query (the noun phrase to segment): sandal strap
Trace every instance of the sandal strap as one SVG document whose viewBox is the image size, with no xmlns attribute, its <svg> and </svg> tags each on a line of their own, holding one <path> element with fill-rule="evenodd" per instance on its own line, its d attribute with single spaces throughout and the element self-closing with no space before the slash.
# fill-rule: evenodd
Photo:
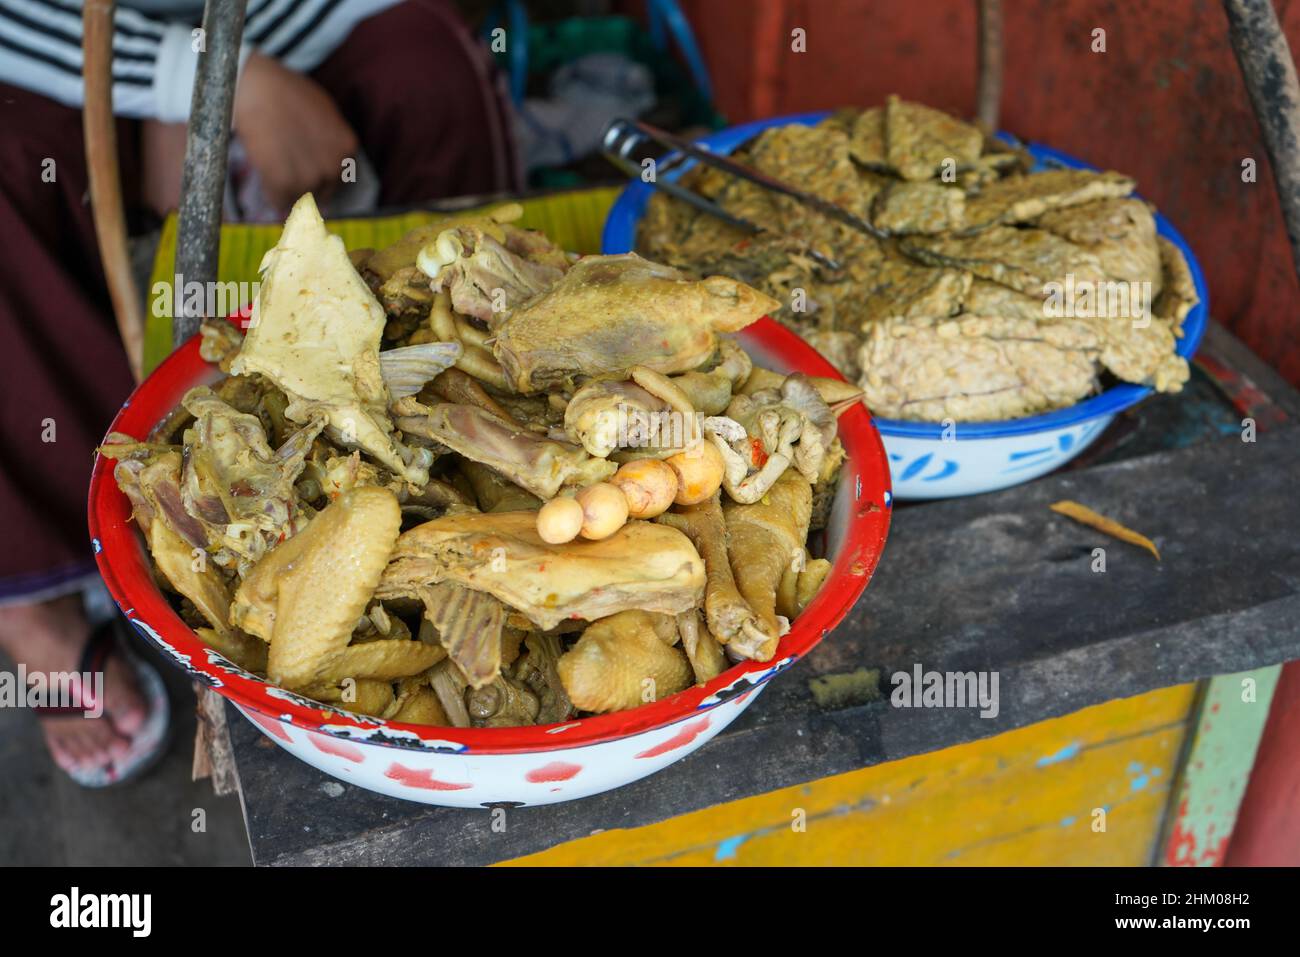
<svg viewBox="0 0 1300 957">
<path fill-rule="evenodd" d="M 77 675 L 102 673 L 110 657 L 117 648 L 117 623 L 115 618 L 104 622 L 90 632 L 78 663 Z M 93 687 L 79 681 L 80 705 L 56 706 L 40 706 L 30 709 L 39 717 L 48 717 L 82 715 L 85 711 L 94 709 L 97 704 Z"/>
</svg>

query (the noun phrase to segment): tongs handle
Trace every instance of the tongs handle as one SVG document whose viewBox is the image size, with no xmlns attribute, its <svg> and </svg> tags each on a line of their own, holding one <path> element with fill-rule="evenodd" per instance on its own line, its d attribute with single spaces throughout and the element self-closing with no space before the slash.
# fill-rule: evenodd
<svg viewBox="0 0 1300 957">
<path fill-rule="evenodd" d="M 636 131 L 627 120 L 613 120 L 604 133 L 603 150 L 605 157 L 631 179 L 641 179 L 642 171 L 630 157 L 630 153 L 648 138 Z M 658 169 L 651 185 L 696 208 L 752 235 L 765 231 L 763 227 L 749 220 L 731 213 L 709 199 L 668 180 L 660 180 L 659 174 L 672 168 L 677 163 L 669 163 Z"/>
<path fill-rule="evenodd" d="M 623 120 L 614 122 L 630 124 L 631 128 L 654 142 L 766 189 L 791 198 L 859 231 L 879 240 L 888 238 L 888 233 L 840 206 L 754 169 L 727 156 L 715 153 L 644 122 Z"/>
<path fill-rule="evenodd" d="M 632 151 L 648 139 L 679 152 L 678 157 L 658 167 L 655 177 L 650 185 L 751 235 L 773 232 L 769 228 L 732 213 L 711 200 L 662 177 L 663 173 L 672 169 L 690 156 L 708 164 L 720 157 L 673 137 L 648 125 L 625 119 L 616 119 L 609 124 L 603 137 L 603 150 L 605 157 L 631 179 L 641 179 L 641 169 L 629 158 Z M 830 270 L 837 271 L 842 267 L 838 261 L 809 247 L 807 254 Z M 660 137 L 667 137 L 670 142 L 664 142 Z"/>
</svg>

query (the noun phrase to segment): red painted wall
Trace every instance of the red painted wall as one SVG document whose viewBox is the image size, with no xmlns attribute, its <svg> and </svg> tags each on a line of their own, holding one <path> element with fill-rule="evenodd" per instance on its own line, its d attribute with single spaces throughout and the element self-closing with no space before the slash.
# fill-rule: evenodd
<svg viewBox="0 0 1300 957">
<path fill-rule="evenodd" d="M 1207 273 L 1213 314 L 1292 381 L 1300 385 L 1300 294 L 1262 141 L 1227 36 L 1226 23 L 1218 0 L 1004 0 L 1005 78 L 1001 125 L 1023 138 L 1044 142 L 1091 162 L 1136 176 L 1141 189 L 1189 239 Z M 711 68 L 721 110 L 733 121 L 801 110 L 880 103 L 891 92 L 966 116 L 974 112 L 976 0 L 682 0 Z M 1276 4 L 1293 49 L 1300 49 L 1300 2 Z M 790 37 L 795 26 L 806 30 L 807 53 L 792 53 Z M 1257 160 L 1256 183 L 1241 182 L 1242 159 Z M 1093 29 L 1106 31 L 1106 53 L 1092 53 Z"/>
</svg>

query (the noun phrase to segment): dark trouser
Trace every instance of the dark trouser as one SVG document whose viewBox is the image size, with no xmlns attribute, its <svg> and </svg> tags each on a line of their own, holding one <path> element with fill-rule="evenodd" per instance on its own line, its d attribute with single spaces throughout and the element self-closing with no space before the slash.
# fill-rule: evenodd
<svg viewBox="0 0 1300 957">
<path fill-rule="evenodd" d="M 0 84 L 0 373 L 0 603 L 49 597 L 71 589 L 94 572 L 85 520 L 86 496 L 94 448 L 133 385 L 112 315 L 93 230 L 80 112 L 19 88 Z M 410 205 L 437 198 L 509 190 L 518 186 L 505 116 L 483 54 L 475 46 L 447 0 L 421 0 L 397 5 L 357 25 L 347 40 L 313 73 L 357 133 L 380 178 L 382 205 Z M 120 162 L 125 201 L 132 205 L 139 176 L 137 124 L 119 120 Z"/>
</svg>

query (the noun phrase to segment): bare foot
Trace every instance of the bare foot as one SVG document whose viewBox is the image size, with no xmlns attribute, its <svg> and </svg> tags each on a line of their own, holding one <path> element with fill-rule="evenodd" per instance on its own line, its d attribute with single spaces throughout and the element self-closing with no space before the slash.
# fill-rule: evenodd
<svg viewBox="0 0 1300 957">
<path fill-rule="evenodd" d="M 139 693 L 133 672 L 119 654 L 108 659 L 103 680 L 104 715 L 98 719 L 77 716 L 41 718 L 41 725 L 51 754 L 58 765 L 66 770 L 99 767 L 125 754 L 129 747 L 130 738 L 142 725 L 146 717 L 145 705 Z M 0 607 L 0 646 L 15 662 L 24 664 L 28 673 L 76 672 L 89 632 L 79 596 L 69 596 L 45 603 Z"/>
</svg>

